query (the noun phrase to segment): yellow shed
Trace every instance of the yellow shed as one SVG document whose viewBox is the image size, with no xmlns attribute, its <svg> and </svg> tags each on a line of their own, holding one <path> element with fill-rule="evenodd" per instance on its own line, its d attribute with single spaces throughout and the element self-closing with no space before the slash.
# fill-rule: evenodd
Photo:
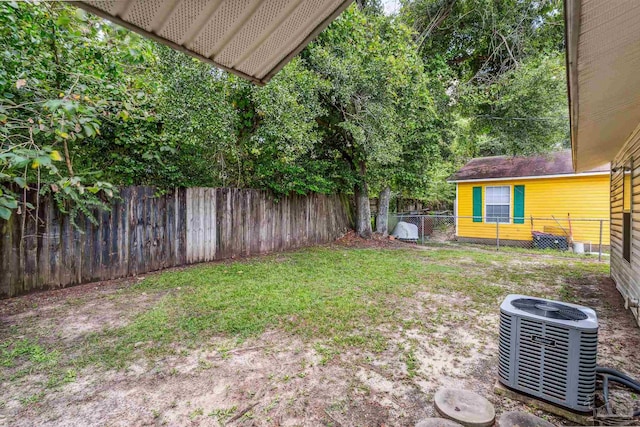
<svg viewBox="0 0 640 427">
<path fill-rule="evenodd" d="M 456 234 L 459 240 L 480 243 L 494 243 L 498 238 L 503 245 L 531 245 L 534 236 L 562 236 L 567 243 L 576 242 L 584 243 L 586 250 L 597 248 L 600 243 L 604 246 L 609 246 L 609 183 L 610 169 L 608 164 L 582 173 L 573 173 L 571 154 L 568 150 L 541 155 L 524 157 L 512 157 L 502 156 L 474 158 L 448 180 L 456 184 Z"/>
</svg>

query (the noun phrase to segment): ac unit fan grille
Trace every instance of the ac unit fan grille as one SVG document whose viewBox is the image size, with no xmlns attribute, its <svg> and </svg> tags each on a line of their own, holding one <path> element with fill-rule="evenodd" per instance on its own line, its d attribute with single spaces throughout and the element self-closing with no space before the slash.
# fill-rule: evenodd
<svg viewBox="0 0 640 427">
<path fill-rule="evenodd" d="M 577 321 L 587 319 L 588 315 L 577 309 L 563 304 L 531 298 L 522 298 L 513 300 L 511 304 L 515 307 L 526 312 L 551 319 L 572 320 Z"/>
</svg>

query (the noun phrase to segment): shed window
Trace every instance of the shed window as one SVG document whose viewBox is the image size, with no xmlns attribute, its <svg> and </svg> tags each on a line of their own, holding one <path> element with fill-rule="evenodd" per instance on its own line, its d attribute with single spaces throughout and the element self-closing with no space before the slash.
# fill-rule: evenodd
<svg viewBox="0 0 640 427">
<path fill-rule="evenodd" d="M 509 223 L 510 221 L 511 200 L 510 193 L 510 186 L 496 186 L 492 187 L 486 187 L 485 192 L 485 213 L 486 211 L 487 222 L 492 222 Z"/>
</svg>

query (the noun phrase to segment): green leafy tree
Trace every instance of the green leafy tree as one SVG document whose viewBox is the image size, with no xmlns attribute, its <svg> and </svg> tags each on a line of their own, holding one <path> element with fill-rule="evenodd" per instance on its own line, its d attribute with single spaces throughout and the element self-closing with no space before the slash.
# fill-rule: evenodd
<svg viewBox="0 0 640 427">
<path fill-rule="evenodd" d="M 414 27 L 427 74 L 441 83 L 433 86 L 439 112 L 448 116 L 449 138 L 452 155 L 444 160 L 458 166 L 471 157 L 479 155 L 526 154 L 556 149 L 568 143 L 568 125 L 563 51 L 564 27 L 562 16 L 562 2 L 558 0 L 504 0 L 405 0 L 400 15 L 401 19 Z"/>
<path fill-rule="evenodd" d="M 247 180 L 250 186 L 261 188 L 268 188 L 279 194 L 295 193 L 304 194 L 309 192 L 332 193 L 340 190 L 342 175 L 339 164 L 323 150 L 323 140 L 316 119 L 325 113 L 320 97 L 325 84 L 316 73 L 304 67 L 300 59 L 296 58 L 290 63 L 263 88 L 251 86 L 251 94 L 247 98 L 252 102 L 252 121 L 246 123 L 244 130 L 241 134 L 248 154 L 247 170 L 251 173 Z"/>
<path fill-rule="evenodd" d="M 490 86 L 469 87 L 461 100 L 462 106 L 472 119 L 471 130 L 477 137 L 476 154 L 485 156 L 492 155 L 525 155 L 568 147 L 569 143 L 568 110 L 565 91 L 566 87 L 564 59 L 563 55 L 545 55 L 527 60 L 517 68 L 503 74 Z"/>
<path fill-rule="evenodd" d="M 416 29 L 416 38 L 426 63 L 447 64 L 453 77 L 461 82 L 476 81 L 489 83 L 502 74 L 518 67 L 523 60 L 542 54 L 560 52 L 563 48 L 564 28 L 561 0 L 404 0 L 400 18 Z"/>
<path fill-rule="evenodd" d="M 365 13 L 352 5 L 302 54 L 305 65 L 319 76 L 323 83 L 322 102 L 325 113 L 317 118 L 323 133 L 323 144 L 347 164 L 355 179 L 354 193 L 356 198 L 356 232 L 363 237 L 368 237 L 372 234 L 369 204 L 369 182 L 375 175 L 383 181 L 385 173 L 401 161 L 404 139 L 414 126 L 416 88 L 422 88 L 423 67 L 412 40 L 412 31 L 407 27 L 396 24 L 388 18 L 378 14 Z M 422 93 L 421 104 L 429 101 L 428 94 Z"/>
<path fill-rule="evenodd" d="M 161 139 L 164 143 L 163 152 L 157 152 L 155 162 L 160 163 L 165 175 L 158 180 L 165 186 L 222 186 L 237 185 L 239 181 L 238 168 L 242 161 L 242 147 L 239 147 L 236 131 L 242 118 L 234 106 L 233 89 L 238 80 L 219 70 L 186 55 L 163 46 L 156 46 L 155 51 L 158 58 L 157 79 L 160 83 L 156 97 L 157 110 L 161 127 Z"/>
<path fill-rule="evenodd" d="M 4 47 L 0 79 L 0 217 L 8 219 L 12 210 L 18 208 L 18 197 L 14 190 L 16 185 L 25 192 L 31 182 L 36 183 L 41 193 L 53 193 L 62 210 L 71 213 L 72 222 L 80 210 L 93 220 L 91 207 L 105 207 L 100 195 L 113 197 L 113 186 L 73 167 L 73 157 L 77 149 L 99 135 L 102 118 L 109 107 L 108 103 L 96 98 L 89 88 L 94 81 L 105 79 L 103 55 L 107 47 L 93 42 L 102 27 L 81 12 L 62 4 L 35 4 L 23 2 L 2 2 L 0 6 L 0 41 Z M 23 208 L 31 208 L 25 201 Z"/>
</svg>

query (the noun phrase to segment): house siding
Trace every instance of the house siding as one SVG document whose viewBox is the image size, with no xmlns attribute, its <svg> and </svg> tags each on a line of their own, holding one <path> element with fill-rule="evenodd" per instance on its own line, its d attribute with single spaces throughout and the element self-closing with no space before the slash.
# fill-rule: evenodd
<svg viewBox="0 0 640 427">
<path fill-rule="evenodd" d="M 640 299 L 640 134 L 636 133 L 625 145 L 613 161 L 610 184 L 611 250 L 611 276 L 615 283 L 617 288 L 625 299 L 625 303 L 630 307 L 640 326 L 640 309 L 637 304 Z M 625 179 L 624 166 L 632 164 L 631 174 L 626 176 L 627 184 L 631 184 L 630 200 L 631 222 L 630 236 L 631 240 L 631 250 L 629 263 L 623 257 L 623 212 L 624 206 L 629 204 L 629 200 L 624 201 L 624 183 Z"/>
<path fill-rule="evenodd" d="M 534 218 L 534 230 L 542 231 L 543 226 L 553 226 L 555 221 L 535 221 L 535 218 L 558 218 L 566 228 L 568 213 L 575 221 L 571 223 L 574 241 L 589 242 L 597 246 L 600 236 L 600 227 L 598 222 L 577 221 L 579 219 L 607 219 L 609 215 L 609 175 L 600 175 L 578 176 L 573 175 L 568 177 L 525 179 L 515 179 L 508 181 L 479 181 L 458 183 L 457 206 L 458 219 L 457 236 L 463 238 L 496 239 L 496 224 L 483 222 L 473 222 L 471 218 L 473 211 L 473 187 L 482 187 L 483 201 L 483 216 L 486 216 L 485 203 L 486 186 L 511 186 L 511 201 L 510 214 L 513 215 L 514 194 L 513 189 L 515 185 L 524 185 L 525 190 L 524 211 L 524 224 L 514 224 L 513 219 L 508 223 L 499 223 L 500 240 L 530 241 L 532 228 L 530 217 Z M 609 246 L 609 225 L 605 220 L 602 231 L 603 245 Z"/>
</svg>

